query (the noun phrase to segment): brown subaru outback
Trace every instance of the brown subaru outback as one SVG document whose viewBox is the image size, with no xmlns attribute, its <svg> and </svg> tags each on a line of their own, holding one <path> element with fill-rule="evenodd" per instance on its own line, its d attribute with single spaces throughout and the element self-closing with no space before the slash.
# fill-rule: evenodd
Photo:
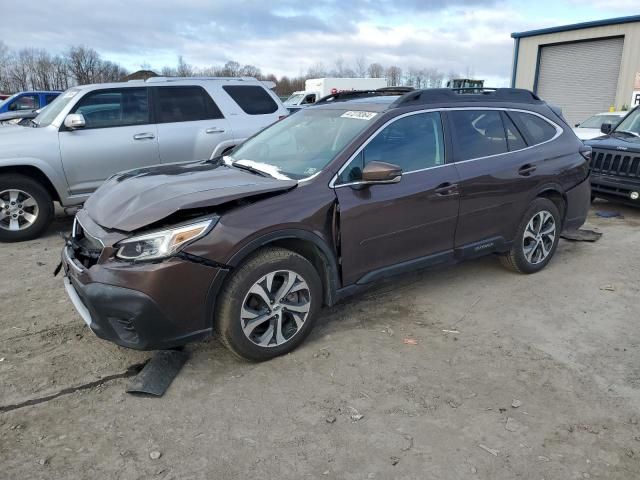
<svg viewBox="0 0 640 480">
<path fill-rule="evenodd" d="M 503 89 L 472 94 L 436 89 L 396 95 L 386 92 L 336 94 L 265 129 L 221 158 L 128 171 L 113 176 L 92 196 L 78 214 L 63 252 L 64 280 L 69 297 L 86 323 L 99 337 L 136 349 L 170 348 L 216 333 L 236 355 L 262 361 L 293 350 L 310 333 L 323 305 L 332 305 L 377 281 L 403 272 L 495 253 L 507 267 L 522 273 L 534 273 L 545 267 L 556 251 L 561 230 L 582 226 L 590 203 L 589 149 L 584 147 L 557 112 L 527 90 Z"/>
</svg>

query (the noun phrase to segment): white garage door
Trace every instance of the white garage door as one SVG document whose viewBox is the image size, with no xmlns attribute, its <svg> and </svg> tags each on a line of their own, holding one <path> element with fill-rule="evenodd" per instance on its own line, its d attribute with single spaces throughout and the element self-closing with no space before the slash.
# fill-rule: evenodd
<svg viewBox="0 0 640 480">
<path fill-rule="evenodd" d="M 580 122 L 596 113 L 605 112 L 614 104 L 623 47 L 624 38 L 612 38 L 614 39 L 597 40 L 541 47 L 540 62 L 538 74 L 537 94 L 547 102 L 560 106 L 570 125 Z"/>
</svg>

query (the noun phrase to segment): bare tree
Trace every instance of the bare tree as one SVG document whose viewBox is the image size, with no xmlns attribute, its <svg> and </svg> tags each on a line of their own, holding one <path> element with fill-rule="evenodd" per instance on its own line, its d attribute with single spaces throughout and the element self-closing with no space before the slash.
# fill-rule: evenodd
<svg viewBox="0 0 640 480">
<path fill-rule="evenodd" d="M 101 68 L 101 60 L 99 55 L 94 49 L 82 46 L 70 48 L 66 55 L 69 70 L 76 83 L 82 85 L 96 82 L 99 76 Z"/>
<path fill-rule="evenodd" d="M 359 55 L 355 60 L 355 73 L 357 77 L 362 78 L 366 77 L 367 73 L 367 66 L 366 57 L 363 55 Z"/>
<path fill-rule="evenodd" d="M 240 69 L 240 74 L 243 76 L 258 78 L 262 76 L 261 70 L 258 68 L 252 65 L 245 65 Z"/>
<path fill-rule="evenodd" d="M 176 70 L 176 75 L 179 77 L 189 77 L 193 76 L 193 67 L 185 62 L 183 57 L 181 54 L 178 58 L 178 64 Z"/>
<path fill-rule="evenodd" d="M 374 63 L 370 64 L 367 70 L 368 76 L 371 78 L 383 78 L 384 76 L 385 70 L 383 66 L 379 63 Z"/>
<path fill-rule="evenodd" d="M 397 86 L 401 85 L 402 75 L 402 69 L 397 66 L 389 66 L 386 71 L 386 77 L 388 86 Z"/>
<path fill-rule="evenodd" d="M 229 61 L 225 63 L 223 70 L 223 76 L 230 77 L 235 77 L 240 76 L 241 70 L 241 65 L 236 61 Z"/>
<path fill-rule="evenodd" d="M 307 78 L 321 78 L 327 76 L 327 71 L 323 63 L 319 62 L 309 68 L 305 76 Z"/>
</svg>

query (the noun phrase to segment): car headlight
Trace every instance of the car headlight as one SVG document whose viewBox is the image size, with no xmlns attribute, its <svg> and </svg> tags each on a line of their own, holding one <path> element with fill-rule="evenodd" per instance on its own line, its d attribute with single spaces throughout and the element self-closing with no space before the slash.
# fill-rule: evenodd
<svg viewBox="0 0 640 480">
<path fill-rule="evenodd" d="M 176 252 L 187 243 L 195 240 L 206 234 L 217 222 L 220 217 L 213 217 L 196 223 L 185 225 L 132 237 L 119 242 L 114 246 L 117 248 L 116 257 L 126 260 L 152 260 L 161 259 L 170 256 Z"/>
</svg>

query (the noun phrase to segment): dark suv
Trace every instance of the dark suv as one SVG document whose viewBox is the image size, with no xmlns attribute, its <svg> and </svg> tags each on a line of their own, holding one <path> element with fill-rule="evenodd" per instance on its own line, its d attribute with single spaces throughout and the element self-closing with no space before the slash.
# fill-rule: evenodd
<svg viewBox="0 0 640 480">
<path fill-rule="evenodd" d="M 545 267 L 556 250 L 561 230 L 582 226 L 589 207 L 590 192 L 588 160 L 589 152 L 555 111 L 527 90 L 502 89 L 480 94 L 459 94 L 443 88 L 396 95 L 338 94 L 269 127 L 233 150 L 230 155 L 203 162 L 138 169 L 115 175 L 99 188 L 77 215 L 72 234 L 63 250 L 66 292 L 85 321 L 98 336 L 124 346 L 139 349 L 169 348 L 216 333 L 235 354 L 253 360 L 264 360 L 291 351 L 310 333 L 322 305 L 331 305 L 377 281 L 406 271 L 496 253 L 506 265 L 517 272 L 534 273 Z"/>
<path fill-rule="evenodd" d="M 592 147 L 593 151 L 591 164 L 593 197 L 600 197 L 640 207 L 640 107 L 636 107 L 614 128 L 609 124 L 602 124 L 603 136 L 584 142 Z"/>
</svg>

